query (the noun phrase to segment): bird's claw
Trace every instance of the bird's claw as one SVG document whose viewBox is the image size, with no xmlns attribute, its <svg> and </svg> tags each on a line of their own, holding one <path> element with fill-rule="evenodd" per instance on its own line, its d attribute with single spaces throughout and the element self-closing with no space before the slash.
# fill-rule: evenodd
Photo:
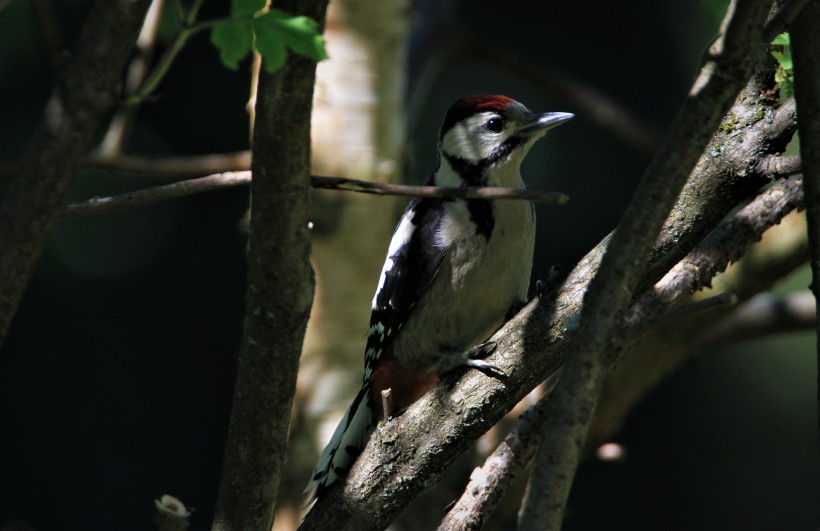
<svg viewBox="0 0 820 531">
<path fill-rule="evenodd" d="M 465 352 L 461 352 L 452 356 L 448 363 L 439 370 L 440 375 L 450 371 L 459 367 L 471 367 L 478 370 L 492 373 L 498 376 L 506 377 L 508 375 L 496 365 L 492 363 L 482 360 L 494 352 L 498 347 L 495 341 L 486 341 L 476 346 Z"/>
</svg>

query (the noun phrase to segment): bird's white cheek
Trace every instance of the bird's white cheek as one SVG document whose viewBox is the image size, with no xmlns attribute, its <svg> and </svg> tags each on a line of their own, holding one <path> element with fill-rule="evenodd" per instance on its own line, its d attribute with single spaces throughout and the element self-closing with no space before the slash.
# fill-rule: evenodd
<svg viewBox="0 0 820 531">
<path fill-rule="evenodd" d="M 452 128 L 445 136 L 442 141 L 442 149 L 445 153 L 459 157 L 472 163 L 477 163 L 486 158 L 492 153 L 494 148 L 497 143 L 494 139 L 478 134 L 470 134 L 468 127 L 459 125 Z"/>
</svg>

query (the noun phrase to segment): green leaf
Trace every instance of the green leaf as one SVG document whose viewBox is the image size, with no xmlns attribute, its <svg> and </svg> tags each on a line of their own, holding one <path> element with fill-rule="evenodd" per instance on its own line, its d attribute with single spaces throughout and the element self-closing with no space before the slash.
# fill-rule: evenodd
<svg viewBox="0 0 820 531">
<path fill-rule="evenodd" d="M 318 30 L 318 24 L 308 17 L 302 16 L 294 17 L 282 10 L 272 9 L 267 13 L 254 19 L 254 29 L 258 38 L 260 33 L 278 33 L 285 44 L 296 53 L 319 61 L 327 58 L 324 39 Z"/>
<path fill-rule="evenodd" d="M 793 62 L 790 44 L 790 38 L 788 33 L 784 33 L 777 36 L 772 42 L 771 54 L 776 59 L 779 64 L 774 77 L 776 82 L 779 86 L 781 99 L 789 98 L 793 93 Z"/>
<path fill-rule="evenodd" d="M 291 48 L 297 53 L 311 58 L 317 61 L 320 61 L 328 58 L 325 48 L 325 44 L 324 37 L 318 33 L 318 27 L 315 21 L 306 17 L 296 17 L 282 22 L 285 33 L 290 36 L 288 43 Z"/>
<path fill-rule="evenodd" d="M 789 71 L 793 69 L 793 62 L 792 57 L 790 51 L 783 52 L 777 51 L 771 51 L 772 54 L 778 62 L 782 68 Z"/>
<path fill-rule="evenodd" d="M 274 27 L 268 24 L 257 24 L 257 21 L 265 17 L 259 17 L 254 20 L 254 30 L 256 38 L 255 43 L 256 50 L 261 54 L 264 60 L 263 65 L 268 72 L 274 72 L 283 66 L 287 57 L 287 46 L 281 32 Z"/>
<path fill-rule="evenodd" d="M 234 70 L 238 68 L 239 61 L 246 57 L 252 48 L 253 42 L 253 36 L 250 22 L 230 19 L 216 23 L 213 28 L 210 40 L 216 46 L 220 53 L 220 60 L 227 67 Z"/>
<path fill-rule="evenodd" d="M 318 24 L 310 18 L 303 16 L 295 17 L 281 10 L 272 9 L 265 13 L 259 14 L 265 7 L 265 0 L 232 0 L 231 18 L 216 23 L 211 34 L 211 41 L 219 49 L 221 62 L 229 68 L 236 69 L 239 63 L 254 47 L 263 56 L 265 69 L 270 72 L 277 70 L 286 62 L 288 49 L 296 53 L 319 61 L 327 58 L 324 39 L 319 32 Z"/>
<path fill-rule="evenodd" d="M 790 46 L 790 37 L 789 33 L 782 33 L 773 40 L 771 44 L 776 45 Z"/>
</svg>

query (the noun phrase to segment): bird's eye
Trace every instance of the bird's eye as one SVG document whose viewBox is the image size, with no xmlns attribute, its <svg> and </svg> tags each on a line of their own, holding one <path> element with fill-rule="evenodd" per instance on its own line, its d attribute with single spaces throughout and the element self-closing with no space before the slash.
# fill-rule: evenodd
<svg viewBox="0 0 820 531">
<path fill-rule="evenodd" d="M 497 133 L 502 131 L 504 128 L 504 120 L 499 117 L 493 117 L 488 120 L 485 124 L 485 126 L 489 131 Z"/>
</svg>

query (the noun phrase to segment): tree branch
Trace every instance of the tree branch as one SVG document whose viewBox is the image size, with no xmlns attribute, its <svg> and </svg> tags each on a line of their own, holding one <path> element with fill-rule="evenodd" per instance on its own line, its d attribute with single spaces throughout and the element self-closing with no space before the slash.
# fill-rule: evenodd
<svg viewBox="0 0 820 531">
<path fill-rule="evenodd" d="M 547 420 L 546 405 L 550 397 L 549 393 L 545 393 L 538 401 L 524 412 L 515 426 L 494 451 L 485 461 L 483 466 L 475 468 L 462 495 L 453 507 L 444 517 L 439 527 L 439 531 L 467 530 L 480 530 L 492 514 L 514 478 L 524 471 L 534 456 L 540 442 L 544 424 Z"/>
<path fill-rule="evenodd" d="M 662 230 L 658 245 L 653 251 L 649 266 L 641 284 L 642 288 L 652 285 L 666 273 L 668 265 L 676 263 L 722 219 L 731 211 L 740 200 L 754 196 L 759 188 L 769 182 L 769 177 L 763 172 L 756 172 L 757 161 L 769 155 L 783 152 L 797 128 L 795 103 L 793 97 L 777 106 L 764 95 L 773 87 L 774 60 L 766 57 L 731 109 L 724 118 L 723 124 L 708 143 L 708 149 L 703 153 Z M 692 223 L 693 219 L 703 219 L 704 223 Z"/>
<path fill-rule="evenodd" d="M 498 187 L 476 187 L 458 188 L 400 185 L 333 177 L 311 176 L 311 187 L 316 188 L 384 195 L 392 195 L 413 197 L 485 199 L 513 199 L 555 204 L 565 204 L 570 199 L 566 195 L 556 192 Z M 107 197 L 97 197 L 84 201 L 65 204 L 60 208 L 59 216 L 68 217 L 106 212 L 119 209 L 154 203 L 204 192 L 251 183 L 251 171 L 222 173 Z"/>
<path fill-rule="evenodd" d="M 560 529 L 567 497 L 584 447 L 586 435 L 608 367 L 606 356 L 610 340 L 620 313 L 630 302 L 644 271 L 642 267 L 691 172 L 736 95 L 751 74 L 763 50 L 761 31 L 771 3 L 763 0 L 734 0 L 728 8 L 721 34 L 710 48 L 700 73 L 657 154 L 650 163 L 618 226 L 598 273 L 592 280 L 585 298 L 576 342 L 566 363 L 552 399 L 547 407 L 549 416 L 554 421 L 545 434 L 537 455 L 530 486 L 519 519 L 520 529 Z"/>
<path fill-rule="evenodd" d="M 783 333 L 812 330 L 815 326 L 817 314 L 815 297 L 809 290 L 783 295 L 763 293 L 749 300 L 702 337 L 700 343 L 714 348 Z"/>
<path fill-rule="evenodd" d="M 9 187 L 0 210 L 0 241 L 4 245 L 0 251 L 0 347 L 4 342 L 9 326 L 67 190 L 76 175 L 82 157 L 88 150 L 94 135 L 107 111 L 118 101 L 121 74 L 149 4 L 149 0 L 96 1 L 89 14 L 76 44 L 74 53 L 67 58 L 37 129 L 30 143 L 18 177 Z"/>
<path fill-rule="evenodd" d="M 312 181 L 312 187 L 318 188 L 384 195 L 390 195 L 414 197 L 424 197 L 444 199 L 509 199 L 526 200 L 550 204 L 565 204 L 569 201 L 569 197 L 563 193 L 537 190 L 500 187 L 447 187 L 406 185 L 333 177 L 313 176 Z"/>
<path fill-rule="evenodd" d="M 654 321 L 654 317 L 684 301 L 692 294 L 710 285 L 711 279 L 745 254 L 750 245 L 760 240 L 764 231 L 780 222 L 785 215 L 796 209 L 804 207 L 803 179 L 798 175 L 778 183 L 762 193 L 733 216 L 731 220 L 721 225 L 676 265 L 650 290 L 641 295 L 626 314 L 623 322 L 618 328 L 618 334 L 625 337 L 634 336 L 634 326 L 646 326 Z"/>
<path fill-rule="evenodd" d="M 785 177 L 802 172 L 802 163 L 799 155 L 786 155 L 784 156 L 772 155 L 759 159 L 754 166 L 754 171 L 759 174 L 771 178 Z"/>
<path fill-rule="evenodd" d="M 699 314 L 689 315 L 681 319 L 673 309 L 632 349 L 627 348 L 607 381 L 588 440 L 587 449 L 609 439 L 619 428 L 632 407 L 668 376 L 691 360 L 710 351 L 721 344 L 710 339 L 711 331 L 720 329 L 724 320 L 731 320 L 734 312 L 707 310 Z M 738 309 L 752 296 L 770 289 L 777 280 L 785 277 L 806 263 L 808 256 L 805 230 L 801 230 L 803 216 L 790 215 L 782 222 L 765 233 L 763 241 L 752 248 L 736 266 L 731 267 L 719 277 L 720 281 L 713 291 L 730 290 L 740 302 Z M 685 342 L 672 338 L 689 338 Z"/>
<path fill-rule="evenodd" d="M 251 171 L 222 173 L 149 188 L 107 197 L 96 197 L 83 201 L 69 203 L 62 205 L 58 213 L 59 217 L 72 217 L 84 215 L 102 213 L 125 208 L 145 205 L 204 192 L 232 187 L 251 183 Z"/>
<path fill-rule="evenodd" d="M 816 298 L 820 296 L 820 35 L 820 5 L 816 2 L 809 2 L 794 22 L 791 33 L 793 57 L 794 61 L 795 96 L 799 110 L 799 132 L 801 159 L 803 164 L 806 194 L 809 248 L 811 257 L 812 281 L 811 288 Z M 818 332 L 817 355 L 820 363 L 820 318 L 818 318 L 816 328 Z M 820 408 L 820 386 L 819 384 L 817 401 Z M 817 423 L 820 430 L 820 410 L 818 410 Z M 820 385 L 820 366 L 818 366 L 818 382 Z"/>
<path fill-rule="evenodd" d="M 310 122 L 316 65 L 313 60 L 291 53 L 284 67 L 274 74 L 260 72 L 254 132 L 252 199 L 248 253 L 248 284 L 244 327 L 222 475 L 213 526 L 214 531 L 270 531 L 288 442 L 290 417 L 304 335 L 312 304 L 314 281 L 310 260 L 309 200 L 310 180 Z M 305 15 L 323 24 L 327 0 L 287 0 L 276 4 L 297 15 Z"/>
</svg>

